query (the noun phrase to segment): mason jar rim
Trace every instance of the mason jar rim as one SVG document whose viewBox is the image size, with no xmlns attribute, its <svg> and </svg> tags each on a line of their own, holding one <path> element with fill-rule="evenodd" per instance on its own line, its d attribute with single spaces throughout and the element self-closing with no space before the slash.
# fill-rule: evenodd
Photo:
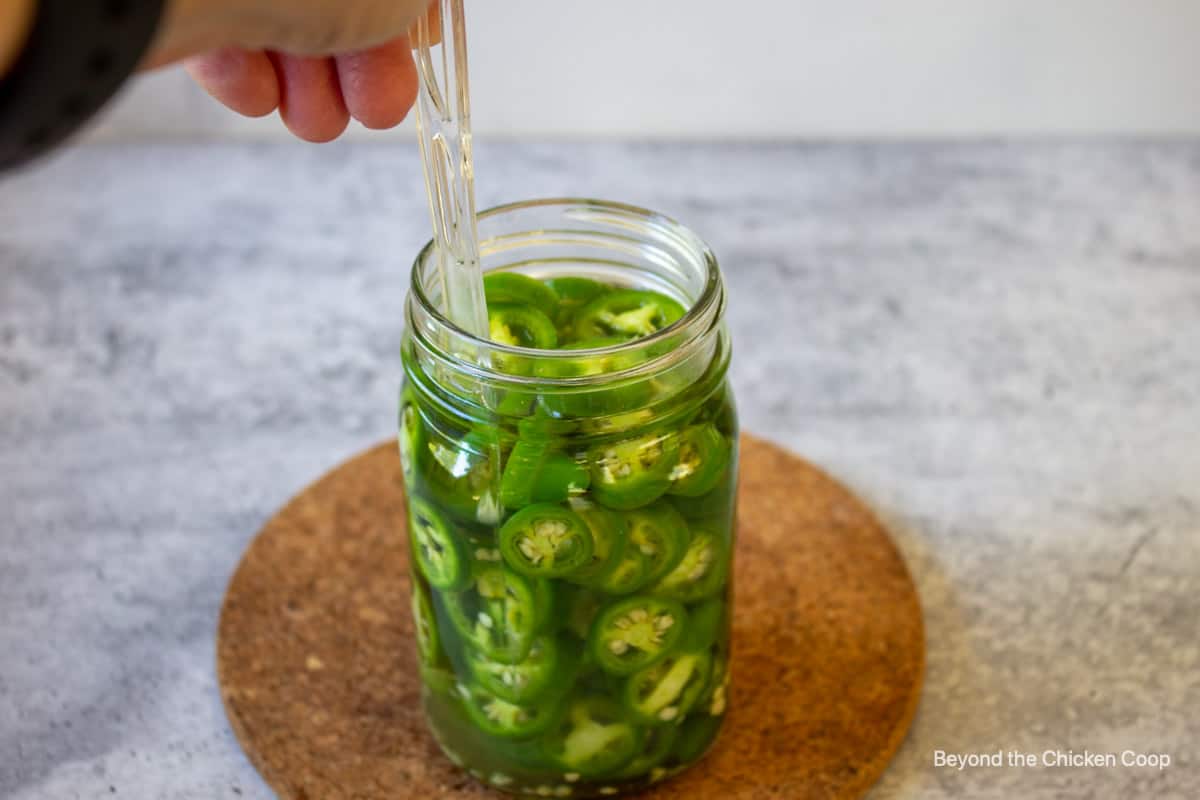
<svg viewBox="0 0 1200 800">
<path fill-rule="evenodd" d="M 448 318 L 426 293 L 422 278 L 423 268 L 433 255 L 437 243 L 431 239 L 421 249 L 414 260 L 410 282 L 410 295 L 419 305 L 423 315 L 433 322 L 439 331 L 460 340 L 470 348 L 485 352 L 537 359 L 549 362 L 608 356 L 649 348 L 687 332 L 689 328 L 698 328 L 660 356 L 625 370 L 602 375 L 559 378 L 523 376 L 504 372 L 470 359 L 451 356 L 457 368 L 484 377 L 518 383 L 533 382 L 552 385 L 576 385 L 594 382 L 598 378 L 609 380 L 650 371 L 693 339 L 701 338 L 709 328 L 720 325 L 723 312 L 724 292 L 717 258 L 710 246 L 691 229 L 669 216 L 631 204 L 580 197 L 554 197 L 524 200 L 493 206 L 477 214 L 478 220 L 490 219 L 529 209 L 578 206 L 588 211 L 611 214 L 605 221 L 611 223 L 619 218 L 659 234 L 686 248 L 705 267 L 704 287 L 679 320 L 647 336 L 603 347 L 557 350 L 520 347 L 496 342 L 470 333 Z M 486 244 L 498 237 L 481 240 L 481 261 Z M 410 329 L 412 325 L 411 313 L 407 313 Z M 535 229 L 521 233 L 536 233 Z"/>
</svg>

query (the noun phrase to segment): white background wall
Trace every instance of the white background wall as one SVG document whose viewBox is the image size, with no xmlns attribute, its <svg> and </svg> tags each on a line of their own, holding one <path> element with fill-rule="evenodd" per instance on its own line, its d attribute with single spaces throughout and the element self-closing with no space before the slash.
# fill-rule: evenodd
<svg viewBox="0 0 1200 800">
<path fill-rule="evenodd" d="M 1200 133 L 1200 0 L 692 0 L 468 0 L 476 131 L 483 135 L 690 137 L 738 137 Z M 161 136 L 282 136 L 278 120 L 243 120 L 221 110 L 175 70 L 141 79 L 91 134 L 98 138 Z"/>
</svg>

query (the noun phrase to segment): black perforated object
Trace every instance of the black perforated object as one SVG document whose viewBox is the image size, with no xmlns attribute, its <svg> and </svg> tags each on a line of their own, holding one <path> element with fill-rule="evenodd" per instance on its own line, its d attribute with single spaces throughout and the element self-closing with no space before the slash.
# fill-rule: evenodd
<svg viewBox="0 0 1200 800">
<path fill-rule="evenodd" d="M 150 44 L 161 18 L 166 0 L 40 0 L 30 35 L 17 61 L 0 81 L 0 169 L 8 169 L 43 154 L 75 132 L 111 98 L 134 71 Z"/>
</svg>

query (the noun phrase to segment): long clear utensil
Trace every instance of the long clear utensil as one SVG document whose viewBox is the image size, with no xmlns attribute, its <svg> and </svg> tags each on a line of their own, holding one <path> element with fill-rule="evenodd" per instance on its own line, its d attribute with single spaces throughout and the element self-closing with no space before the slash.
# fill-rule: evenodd
<svg viewBox="0 0 1200 800">
<path fill-rule="evenodd" d="M 436 18 L 427 14 L 418 22 L 414 44 L 420 86 L 417 107 L 417 120 L 424 173 L 434 233 L 435 253 L 441 276 L 445 316 L 462 329 L 485 341 L 488 337 L 488 321 L 477 229 L 470 124 L 469 84 L 463 0 L 438 0 Z M 499 489 L 501 452 L 498 437 L 482 445 L 483 455 L 492 463 L 490 488 L 481 495 L 474 515 L 480 523 L 497 524 L 500 518 Z M 462 355 L 486 366 L 490 359 L 486 348 L 460 344 Z M 482 390 L 480 399 L 488 406 L 490 392 Z M 437 58 L 432 50 L 439 40 L 442 44 Z"/>
<path fill-rule="evenodd" d="M 489 332 L 477 233 L 470 123 L 469 87 L 465 19 L 463 0 L 438 0 L 439 15 L 427 15 L 418 22 L 414 44 L 420 83 L 417 116 L 420 145 L 437 257 L 441 272 L 444 310 L 449 319 L 464 330 L 486 340 Z M 434 46 L 441 40 L 440 53 L 434 53 Z"/>
</svg>

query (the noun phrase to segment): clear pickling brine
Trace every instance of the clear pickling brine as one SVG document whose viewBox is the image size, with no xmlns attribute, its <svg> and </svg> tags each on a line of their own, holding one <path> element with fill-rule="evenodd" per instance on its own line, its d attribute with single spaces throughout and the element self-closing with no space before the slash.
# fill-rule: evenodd
<svg viewBox="0 0 1200 800">
<path fill-rule="evenodd" d="M 443 315 L 436 255 L 427 247 L 414 266 L 403 349 L 405 379 L 400 408 L 400 445 L 407 500 L 414 616 L 424 709 L 430 728 L 448 757 L 480 781 L 510 794 L 550 797 L 612 796 L 668 778 L 697 761 L 714 741 L 727 711 L 738 435 L 733 397 L 726 380 L 731 348 L 724 320 L 724 289 L 713 253 L 691 231 L 664 217 L 628 206 L 584 200 L 547 200 L 496 208 L 478 217 L 491 338 L 485 343 L 458 330 Z"/>
</svg>

